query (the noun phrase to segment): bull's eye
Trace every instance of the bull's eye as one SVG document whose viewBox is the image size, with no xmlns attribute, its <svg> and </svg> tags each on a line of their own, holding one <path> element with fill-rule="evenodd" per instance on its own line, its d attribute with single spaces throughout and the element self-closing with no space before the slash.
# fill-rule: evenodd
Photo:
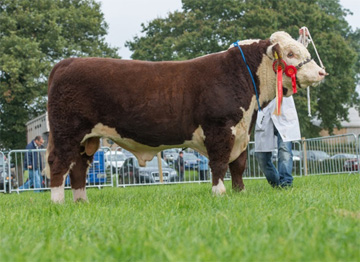
<svg viewBox="0 0 360 262">
<path fill-rule="evenodd" d="M 289 52 L 287 56 L 289 58 L 293 58 L 294 57 L 294 53 L 293 52 Z"/>
</svg>

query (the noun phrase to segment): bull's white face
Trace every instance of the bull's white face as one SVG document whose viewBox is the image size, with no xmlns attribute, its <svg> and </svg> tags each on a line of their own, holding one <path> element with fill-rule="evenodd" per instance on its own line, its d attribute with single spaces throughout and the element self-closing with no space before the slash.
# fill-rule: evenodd
<svg viewBox="0 0 360 262">
<path fill-rule="evenodd" d="M 282 58 L 286 63 L 288 65 L 298 66 L 306 61 L 311 58 L 310 54 L 306 48 L 299 42 L 293 39 L 290 35 L 285 32 L 277 32 L 272 34 L 270 38 L 271 43 L 276 44 L 277 42 L 280 46 L 281 54 Z M 296 75 L 298 88 L 305 88 L 309 86 L 315 86 L 319 84 L 324 78 L 326 74 L 325 70 L 320 67 L 312 60 L 310 62 L 306 63 L 299 68 Z M 284 74 L 283 77 L 284 95 L 288 96 L 293 95 L 291 78 Z M 268 56 L 270 51 L 268 50 Z"/>
</svg>

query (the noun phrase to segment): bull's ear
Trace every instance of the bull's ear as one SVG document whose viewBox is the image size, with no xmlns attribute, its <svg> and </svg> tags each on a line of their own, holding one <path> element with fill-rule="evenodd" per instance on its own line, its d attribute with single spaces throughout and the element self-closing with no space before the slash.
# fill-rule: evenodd
<svg viewBox="0 0 360 262">
<path fill-rule="evenodd" d="M 270 45 L 267 49 L 267 56 L 273 60 L 276 59 L 280 59 L 278 58 L 282 59 L 282 52 L 279 44 L 277 42 L 276 44 Z"/>
</svg>

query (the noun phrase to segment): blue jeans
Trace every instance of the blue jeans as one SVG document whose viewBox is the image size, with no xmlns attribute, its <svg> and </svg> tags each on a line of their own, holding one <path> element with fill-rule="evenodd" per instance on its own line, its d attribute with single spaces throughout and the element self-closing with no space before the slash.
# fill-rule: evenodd
<svg viewBox="0 0 360 262">
<path fill-rule="evenodd" d="M 283 141 L 279 133 L 275 127 L 275 134 L 278 139 L 278 171 L 272 161 L 272 152 L 256 152 L 255 155 L 258 162 L 261 170 L 265 175 L 270 185 L 274 187 L 280 186 L 282 187 L 291 186 L 293 181 L 292 172 L 293 165 L 292 142 L 283 142 Z"/>
<path fill-rule="evenodd" d="M 33 185 L 34 189 L 38 189 L 42 188 L 42 177 L 40 174 L 39 170 L 29 170 L 29 177 L 27 181 L 18 189 L 28 189 L 32 187 Z M 41 192 L 38 190 L 34 191 L 37 192 Z"/>
</svg>

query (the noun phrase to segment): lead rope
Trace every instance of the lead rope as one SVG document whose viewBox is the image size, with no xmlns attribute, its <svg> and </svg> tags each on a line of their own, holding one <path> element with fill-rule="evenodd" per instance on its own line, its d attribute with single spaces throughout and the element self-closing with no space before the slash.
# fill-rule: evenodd
<svg viewBox="0 0 360 262">
<path fill-rule="evenodd" d="M 307 49 L 309 43 L 311 42 L 313 46 L 318 59 L 320 64 L 321 68 L 325 69 L 319 55 L 313 40 L 312 39 L 311 35 L 307 27 L 303 27 L 299 30 L 302 30 L 302 33 L 299 38 L 298 41 L 304 45 Z M 308 85 L 307 89 L 307 93 L 308 111 L 308 116 L 311 117 L 312 117 L 311 111 L 310 88 Z M 306 34 L 307 31 L 308 37 Z"/>
<path fill-rule="evenodd" d="M 256 98 L 258 106 L 258 110 L 260 113 L 261 109 L 259 101 L 259 96 L 257 90 L 256 84 L 252 73 L 249 66 L 246 61 L 244 54 L 239 44 L 239 40 L 233 43 L 234 47 L 238 47 L 242 56 L 244 62 L 246 66 L 251 77 L 252 82 L 254 87 Z"/>
</svg>

